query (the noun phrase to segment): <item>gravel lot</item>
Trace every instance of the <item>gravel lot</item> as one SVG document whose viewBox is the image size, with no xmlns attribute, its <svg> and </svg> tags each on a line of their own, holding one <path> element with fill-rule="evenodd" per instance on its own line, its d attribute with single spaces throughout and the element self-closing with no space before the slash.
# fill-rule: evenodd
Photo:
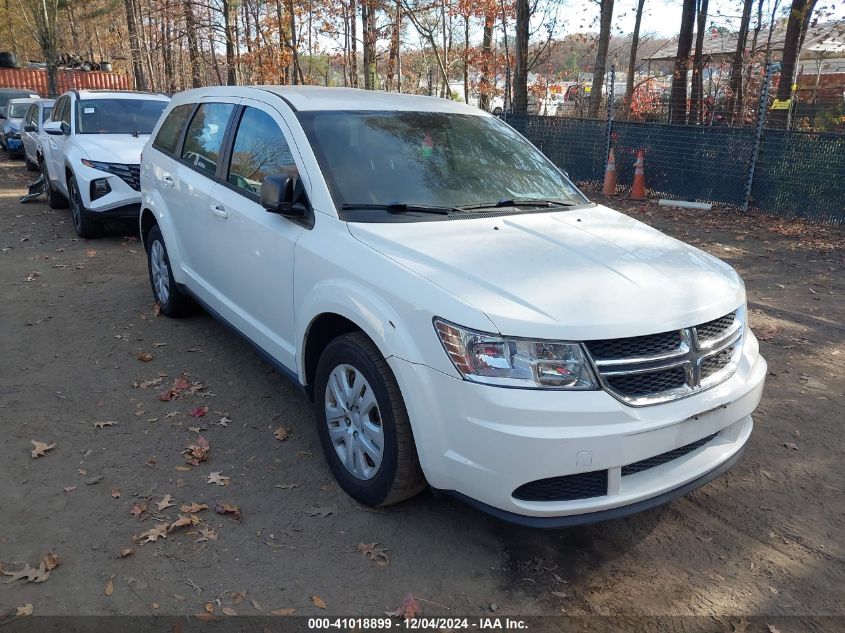
<svg viewBox="0 0 845 633">
<path fill-rule="evenodd" d="M 61 560 L 44 583 L 0 582 L 0 616 L 28 603 L 38 614 L 199 614 L 211 603 L 214 613 L 255 614 L 294 608 L 297 614 L 380 615 L 413 593 L 427 615 L 693 615 L 720 616 L 725 624 L 744 616 L 845 615 L 843 432 L 845 395 L 845 258 L 843 232 L 758 216 L 744 218 L 723 212 L 691 213 L 617 201 L 613 205 L 731 262 L 746 278 L 752 324 L 771 368 L 767 388 L 746 457 L 728 474 L 687 497 L 628 519 L 561 531 L 539 532 L 503 524 L 448 498 L 435 498 L 428 492 L 397 507 L 376 511 L 357 505 L 335 485 L 322 458 L 307 398 L 265 363 L 240 338 L 203 313 L 180 322 L 155 315 L 143 250 L 132 227 L 116 227 L 99 241 L 77 240 L 67 210 L 50 211 L 44 202 L 18 203 L 30 178 L 21 161 L 3 160 L 0 164 L 0 412 L 4 437 L 0 450 L 0 561 L 8 572 L 53 550 Z M 135 544 L 132 537 L 179 518 L 181 504 L 209 504 L 198 526 L 181 527 L 155 542 Z M 207 461 L 191 467 L 181 453 L 201 435 L 211 444 Z M 159 399 L 182 375 L 190 386 L 172 401 Z M 242 520 L 214 512 L 216 503 L 238 505 Z M 43 456 L 32 458 L 33 440 L 56 445 Z M 227 487 L 206 483 L 212 471 L 229 478 Z M 130 512 L 135 503 L 148 507 L 139 519 Z M 274 436 L 279 426 L 290 433 L 284 442 Z M 204 417 L 190 417 L 197 407 L 209 407 Z M 166 494 L 176 505 L 157 509 Z M 135 549 L 129 557 L 115 558 L 126 547 Z"/>
</svg>

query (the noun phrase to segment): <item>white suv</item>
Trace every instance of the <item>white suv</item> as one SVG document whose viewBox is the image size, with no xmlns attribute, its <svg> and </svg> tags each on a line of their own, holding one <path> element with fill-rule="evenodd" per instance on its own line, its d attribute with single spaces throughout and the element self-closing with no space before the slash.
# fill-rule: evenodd
<svg viewBox="0 0 845 633">
<path fill-rule="evenodd" d="M 317 430 L 329 465 L 341 486 L 358 501 L 374 505 L 392 504 L 418 493 L 427 482 L 505 519 L 534 526 L 562 526 L 620 516 L 664 502 L 714 479 L 739 459 L 752 431 L 752 413 L 761 398 L 767 366 L 747 325 L 744 284 L 735 271 L 722 261 L 610 209 L 590 203 L 548 159 L 509 126 L 479 109 L 435 98 L 318 87 L 218 87 L 176 94 L 143 153 L 141 228 L 154 296 L 166 316 L 189 314 L 194 300 L 238 331 L 315 402 Z"/>
<path fill-rule="evenodd" d="M 74 227 L 79 237 L 90 238 L 102 236 L 104 221 L 138 218 L 140 207 L 139 167 L 141 151 L 169 99 L 165 95 L 130 92 L 88 90 L 79 91 L 73 90 L 62 95 L 55 103 L 49 121 L 42 126 L 46 137 L 42 145 L 42 170 L 48 186 L 48 203 L 52 209 L 70 205 Z"/>
</svg>

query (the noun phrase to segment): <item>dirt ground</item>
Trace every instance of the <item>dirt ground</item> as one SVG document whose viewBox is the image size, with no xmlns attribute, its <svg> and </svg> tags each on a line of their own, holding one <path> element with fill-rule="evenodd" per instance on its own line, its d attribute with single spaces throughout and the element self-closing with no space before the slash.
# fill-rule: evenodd
<svg viewBox="0 0 845 633">
<path fill-rule="evenodd" d="M 30 178 L 20 161 L 0 162 L 0 506 L 0 561 L 8 572 L 54 551 L 61 561 L 44 583 L 0 582 L 0 615 L 30 603 L 35 615 L 198 614 L 211 602 L 214 613 L 255 614 L 294 608 L 297 614 L 380 615 L 413 593 L 427 615 L 675 615 L 738 616 L 845 615 L 845 555 L 843 490 L 845 377 L 845 251 L 842 231 L 726 212 L 685 212 L 614 200 L 610 204 L 728 261 L 746 278 L 752 323 L 771 371 L 748 452 L 729 473 L 691 495 L 628 519 L 558 531 L 536 531 L 503 524 L 457 502 L 427 493 L 397 507 L 376 511 L 357 505 L 336 486 L 322 458 L 309 403 L 301 393 L 263 361 L 242 340 L 204 313 L 181 321 L 155 316 L 143 250 L 131 227 L 115 228 L 99 241 L 77 240 L 67 210 L 49 210 L 44 202 L 18 203 Z M 179 518 L 181 504 L 209 504 L 198 526 L 181 527 L 155 542 L 135 544 L 132 537 Z M 188 465 L 182 451 L 198 441 L 197 428 L 210 444 L 209 458 L 196 467 Z M 184 374 L 191 386 L 170 402 L 158 396 Z M 237 504 L 242 520 L 214 512 L 215 504 Z M 32 440 L 56 445 L 36 460 Z M 212 471 L 229 478 L 227 487 L 206 483 Z M 148 507 L 139 519 L 130 512 L 134 503 Z M 291 432 L 284 442 L 273 436 L 279 426 Z M 202 405 L 209 408 L 204 418 L 188 415 Z M 376 543 L 370 557 L 358 545 Z M 157 509 L 167 494 L 175 505 Z M 127 547 L 135 554 L 116 558 Z"/>
</svg>

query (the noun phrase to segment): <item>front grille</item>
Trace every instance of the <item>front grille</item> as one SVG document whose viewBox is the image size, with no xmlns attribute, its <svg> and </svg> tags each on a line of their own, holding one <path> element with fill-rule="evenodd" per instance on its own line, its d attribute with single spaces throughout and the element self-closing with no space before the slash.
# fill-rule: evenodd
<svg viewBox="0 0 845 633">
<path fill-rule="evenodd" d="M 543 502 L 556 501 L 568 501 L 603 496 L 607 495 L 607 483 L 608 475 L 606 470 L 602 470 L 572 475 L 549 478 L 526 483 L 515 490 L 512 495 L 514 498 L 526 501 L 539 501 Z"/>
<path fill-rule="evenodd" d="M 729 332 L 735 323 L 736 310 L 724 316 L 695 327 L 699 342 L 706 342 L 721 339 Z"/>
<path fill-rule="evenodd" d="M 607 379 L 608 384 L 616 391 L 630 397 L 645 397 L 649 395 L 683 387 L 686 383 L 686 378 L 684 368 L 679 366 L 673 368 L 651 372 L 614 376 Z"/>
<path fill-rule="evenodd" d="M 708 443 L 715 438 L 717 434 L 713 434 L 695 442 L 650 458 L 645 459 L 622 467 L 622 476 L 632 475 L 661 465 L 684 456 Z"/>
<path fill-rule="evenodd" d="M 740 352 L 744 326 L 744 310 L 735 310 L 721 317 L 693 327 L 650 335 L 584 342 L 585 347 L 594 363 L 600 379 L 606 390 L 620 400 L 633 406 L 640 406 L 659 403 L 687 396 L 720 383 L 732 375 Z"/>
<path fill-rule="evenodd" d="M 682 342 L 680 331 L 671 331 L 658 334 L 626 338 L 592 341 L 586 343 L 588 349 L 595 360 L 623 359 L 663 355 L 678 350 Z"/>
<path fill-rule="evenodd" d="M 706 358 L 701 362 L 701 378 L 705 379 L 727 367 L 731 361 L 733 355 L 737 350 L 737 346 L 732 346 Z"/>
<path fill-rule="evenodd" d="M 109 172 L 119 177 L 134 190 L 140 191 L 140 165 L 129 164 L 107 163 L 109 168 Z"/>
</svg>

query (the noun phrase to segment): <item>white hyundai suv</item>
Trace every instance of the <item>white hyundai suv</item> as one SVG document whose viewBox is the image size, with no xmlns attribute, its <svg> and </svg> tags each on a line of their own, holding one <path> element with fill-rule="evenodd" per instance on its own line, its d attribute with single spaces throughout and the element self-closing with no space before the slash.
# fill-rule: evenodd
<svg viewBox="0 0 845 633">
<path fill-rule="evenodd" d="M 317 432 L 333 475 L 351 496 L 368 505 L 387 505 L 406 499 L 430 483 L 504 519 L 533 526 L 563 526 L 621 516 L 659 504 L 709 482 L 736 462 L 750 438 L 753 412 L 761 397 L 767 368 L 747 323 L 745 286 L 736 272 L 724 262 L 606 207 L 593 204 L 547 158 L 508 125 L 479 109 L 436 98 L 319 87 L 218 87 L 187 91 L 174 97 L 143 152 L 141 229 L 154 296 L 166 316 L 188 315 L 195 301 L 239 332 L 315 402 Z"/>
<path fill-rule="evenodd" d="M 43 125 L 42 161 L 41 166 L 48 189 L 48 203 L 51 208 L 70 206 L 74 228 L 81 238 L 101 237 L 105 221 L 138 218 L 141 200 L 139 178 L 141 151 L 170 98 L 159 94 L 97 90 L 72 90 L 62 95 L 54 104 L 50 120 Z"/>
</svg>

